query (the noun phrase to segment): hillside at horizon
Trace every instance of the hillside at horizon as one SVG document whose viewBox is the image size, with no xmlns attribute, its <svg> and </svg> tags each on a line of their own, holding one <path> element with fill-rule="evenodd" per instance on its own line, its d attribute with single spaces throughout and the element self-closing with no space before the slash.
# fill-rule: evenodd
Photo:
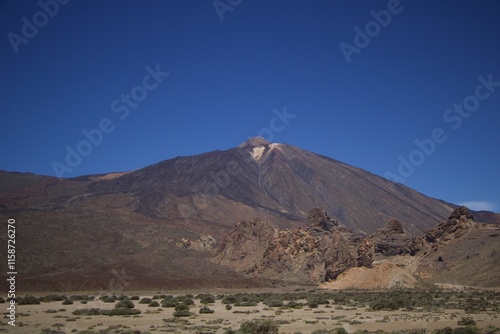
<svg viewBox="0 0 500 334">
<path fill-rule="evenodd" d="M 418 236 L 446 220 L 455 205 L 428 197 L 404 186 L 338 161 L 285 144 L 270 143 L 260 138 L 253 138 L 235 148 L 167 160 L 134 171 L 63 179 L 38 175 L 7 172 L 0 172 L 0 216 L 4 219 L 14 218 L 18 224 L 19 264 L 23 274 L 21 279 L 28 289 L 73 289 L 106 288 L 116 272 L 126 272 L 131 281 L 142 281 L 145 285 L 154 287 L 202 285 L 247 285 L 270 284 L 255 278 L 250 278 L 209 261 L 212 250 L 239 220 L 262 219 L 281 229 L 304 227 L 311 208 L 323 208 L 331 218 L 356 234 L 366 236 L 376 232 L 392 219 L 398 219 L 409 236 Z M 498 222 L 498 213 L 473 213 L 478 217 L 485 217 Z M 193 267 L 199 268 L 199 272 L 193 273 Z"/>
</svg>

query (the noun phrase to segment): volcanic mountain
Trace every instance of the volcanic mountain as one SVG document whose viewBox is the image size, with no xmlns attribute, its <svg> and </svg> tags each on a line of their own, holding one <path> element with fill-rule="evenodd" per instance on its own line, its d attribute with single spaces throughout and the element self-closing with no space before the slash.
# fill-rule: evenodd
<svg viewBox="0 0 500 334">
<path fill-rule="evenodd" d="M 347 164 L 285 144 L 270 143 L 260 138 L 252 138 L 235 148 L 168 160 L 134 171 L 63 179 L 26 173 L 0 172 L 0 219 L 16 219 L 17 264 L 23 286 L 27 289 L 100 289 L 145 287 L 233 286 L 268 284 L 256 278 L 250 278 L 207 260 L 212 257 L 211 249 L 241 220 L 261 219 L 280 229 L 303 227 L 312 208 L 322 208 L 345 228 L 357 234 L 366 235 L 376 232 L 391 219 L 398 219 L 409 236 L 416 236 L 432 228 L 447 217 L 456 206 L 424 195 L 406 187 Z M 487 217 L 499 218 L 497 214 L 487 213 Z M 0 235 L 2 242 L 7 238 L 5 233 Z"/>
</svg>

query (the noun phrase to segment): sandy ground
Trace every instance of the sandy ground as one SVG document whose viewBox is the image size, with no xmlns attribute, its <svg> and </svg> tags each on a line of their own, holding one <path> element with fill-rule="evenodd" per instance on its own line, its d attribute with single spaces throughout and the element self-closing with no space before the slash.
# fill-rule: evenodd
<svg viewBox="0 0 500 334">
<path fill-rule="evenodd" d="M 457 321 L 466 316 L 473 317 L 479 327 L 485 327 L 489 325 L 500 327 L 500 320 L 495 313 L 466 314 L 459 310 L 447 310 L 442 313 L 390 311 L 369 312 L 363 308 L 351 309 L 337 305 L 321 305 L 315 309 L 288 309 L 270 308 L 261 303 L 254 307 L 234 307 L 230 310 L 226 310 L 224 305 L 219 300 L 208 306 L 216 312 L 212 314 L 199 314 L 199 310 L 202 305 L 195 299 L 196 305 L 191 307 L 192 316 L 174 320 L 172 308 L 149 307 L 134 300 L 135 306 L 143 312 L 136 316 L 76 316 L 71 313 L 76 309 L 91 308 L 112 309 L 115 303 L 107 303 L 97 300 L 83 304 L 76 302 L 72 305 L 62 305 L 62 302 L 52 302 L 35 305 L 17 306 L 16 328 L 7 324 L 8 319 L 3 316 L 0 333 L 41 333 L 43 328 L 59 329 L 67 333 L 75 333 L 89 329 L 96 331 L 110 328 L 139 330 L 154 333 L 185 333 L 206 332 L 223 333 L 227 328 L 238 329 L 240 323 L 246 320 L 261 319 L 270 319 L 281 322 L 279 329 L 280 333 L 300 333 L 307 334 L 317 329 L 331 329 L 342 326 L 349 332 L 366 329 L 372 331 L 379 329 L 390 331 L 403 329 L 424 328 L 429 330 L 446 327 L 458 327 Z M 153 294 L 142 294 L 141 297 L 152 298 Z M 2 310 L 8 304 L 0 304 Z"/>
</svg>

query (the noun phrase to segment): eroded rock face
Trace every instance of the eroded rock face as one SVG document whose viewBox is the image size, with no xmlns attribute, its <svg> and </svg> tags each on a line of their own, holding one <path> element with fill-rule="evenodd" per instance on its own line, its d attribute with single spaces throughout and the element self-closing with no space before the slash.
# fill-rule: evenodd
<svg viewBox="0 0 500 334">
<path fill-rule="evenodd" d="M 451 214 L 448 219 L 450 220 L 453 219 L 467 219 L 474 220 L 473 216 L 470 212 L 468 208 L 464 206 L 459 206 L 461 207 L 456 208 Z"/>
<path fill-rule="evenodd" d="M 338 222 L 328 216 L 327 212 L 318 208 L 313 208 L 308 214 L 308 225 L 310 228 L 317 229 L 325 231 L 331 231 L 334 227 L 339 226 Z"/>
<path fill-rule="evenodd" d="M 177 246 L 185 249 L 200 250 L 200 251 L 205 250 L 210 250 L 212 249 L 214 244 L 215 244 L 215 239 L 210 235 L 202 235 L 198 240 L 194 241 L 184 238 L 181 239 L 177 244 Z"/>
<path fill-rule="evenodd" d="M 469 212 L 467 207 L 462 206 L 455 209 L 451 214 L 448 220 L 442 222 L 435 227 L 429 230 L 421 237 L 415 237 L 407 245 L 409 252 L 409 254 L 414 255 L 418 253 L 424 255 L 438 248 L 440 244 L 446 243 L 453 239 L 457 239 L 466 234 L 469 229 L 479 225 L 473 221 L 473 217 Z"/>
<path fill-rule="evenodd" d="M 237 270 L 251 276 L 256 276 L 294 282 L 305 282 L 320 283 L 337 279 L 341 274 L 355 267 L 378 268 L 374 264 L 400 257 L 403 262 L 413 263 L 410 256 L 419 256 L 424 257 L 444 243 L 462 236 L 471 228 L 479 225 L 471 220 L 467 209 L 460 208 L 452 213 L 451 218 L 430 230 L 420 237 L 412 238 L 406 234 L 400 222 L 393 219 L 387 222 L 386 226 L 366 237 L 355 236 L 344 227 L 328 217 L 327 213 L 319 209 L 314 209 L 309 212 L 306 228 L 279 230 L 268 223 L 258 220 L 239 222 L 214 252 L 216 262 L 228 265 Z"/>
<path fill-rule="evenodd" d="M 370 268 L 372 267 L 373 257 L 375 253 L 375 246 L 373 242 L 370 238 L 364 238 L 358 248 L 358 255 L 357 260 L 359 268 L 360 267 L 365 267 Z"/>
<path fill-rule="evenodd" d="M 239 222 L 215 251 L 215 261 L 237 267 L 248 274 L 257 276 L 278 277 L 291 281 L 298 281 L 321 282 L 334 278 L 347 269 L 358 265 L 356 246 L 351 242 L 352 234 L 332 219 L 323 210 L 315 209 L 310 212 L 307 229 L 292 229 L 279 231 L 274 229 L 267 223 L 259 221 L 245 222 Z"/>
<path fill-rule="evenodd" d="M 257 219 L 249 221 L 242 221 L 236 224 L 232 231 L 224 238 L 214 252 L 216 262 L 230 265 L 239 271 L 247 272 L 251 270 L 257 262 L 261 260 L 265 251 L 275 236 L 278 230 L 269 223 Z"/>
<path fill-rule="evenodd" d="M 395 234 L 405 234 L 405 231 L 403 230 L 403 226 L 401 222 L 395 219 L 390 219 L 392 220 L 389 220 L 385 229 L 386 233 L 390 235 Z"/>
<path fill-rule="evenodd" d="M 365 266 L 369 267 L 368 263 L 373 259 L 373 255 L 377 253 L 386 256 L 393 256 L 408 253 L 406 245 L 412 240 L 404 231 L 401 223 L 398 220 L 390 219 L 385 227 L 380 229 L 376 232 L 364 239 L 358 250 L 359 260 Z"/>
</svg>

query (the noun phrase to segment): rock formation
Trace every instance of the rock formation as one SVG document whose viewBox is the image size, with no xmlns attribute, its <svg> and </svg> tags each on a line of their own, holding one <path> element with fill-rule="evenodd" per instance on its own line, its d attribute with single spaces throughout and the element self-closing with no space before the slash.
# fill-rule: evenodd
<svg viewBox="0 0 500 334">
<path fill-rule="evenodd" d="M 450 240 L 459 238 L 465 234 L 470 229 L 479 225 L 474 220 L 467 207 L 462 206 L 453 210 L 453 211 L 447 220 L 439 224 L 425 233 L 423 237 L 416 237 L 412 239 L 412 241 L 407 244 L 407 248 L 412 256 L 418 254 L 425 255 L 432 251 L 437 249 L 440 245 L 449 242 Z"/>
<path fill-rule="evenodd" d="M 243 221 L 237 224 L 215 251 L 215 262 L 235 266 L 248 274 L 269 277 L 280 277 L 287 280 L 317 282 L 333 279 L 345 270 L 358 265 L 356 245 L 352 241 L 353 235 L 328 216 L 326 212 L 319 209 L 314 209 L 309 212 L 307 228 L 289 229 L 280 231 L 272 228 L 270 224 L 257 220 L 250 222 Z"/>
</svg>

